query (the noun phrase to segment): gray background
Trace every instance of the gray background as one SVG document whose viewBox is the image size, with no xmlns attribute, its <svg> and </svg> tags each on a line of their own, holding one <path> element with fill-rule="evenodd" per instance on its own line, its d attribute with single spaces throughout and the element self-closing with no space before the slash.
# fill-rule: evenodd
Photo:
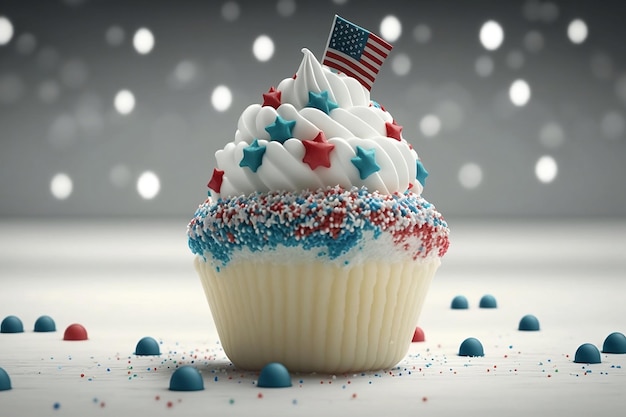
<svg viewBox="0 0 626 417">
<path fill-rule="evenodd" d="M 623 1 L 455 0 L 387 1 L 196 1 L 0 0 L 0 15 L 10 19 L 15 32 L 9 43 L 0 46 L 0 217 L 14 217 L 167 216 L 188 218 L 205 197 L 214 162 L 213 153 L 233 138 L 238 115 L 248 104 L 259 102 L 264 91 L 294 73 L 301 59 L 300 47 L 308 47 L 321 59 L 334 13 L 379 34 L 384 16 L 396 15 L 403 29 L 372 90 L 372 98 L 384 105 L 404 128 L 404 136 L 413 143 L 430 173 L 424 194 L 449 218 L 590 216 L 595 217 L 622 217 L 626 215 L 626 127 L 626 30 Z M 492 18 L 504 27 L 504 44 L 494 52 L 486 50 L 477 37 L 482 24 Z M 148 169 L 160 177 L 161 190 L 153 200 L 142 199 L 136 190 L 137 177 Z M 526 106 L 516 108 L 507 97 L 510 84 L 520 77 L 529 83 L 533 95 Z M 558 176 L 549 184 L 540 183 L 535 174 L 535 162 L 546 154 L 558 163 Z M 49 190 L 52 177 L 61 171 L 71 177 L 74 189 L 67 199 L 57 200 Z M 141 27 L 149 28 L 155 36 L 154 50 L 143 56 L 133 49 L 132 35 Z M 252 53 L 252 43 L 262 33 L 274 39 L 275 52 L 268 62 L 259 62 Z M 229 87 L 234 98 L 228 110 L 220 113 L 211 106 L 211 93 L 219 84 Z M 133 113 L 121 116 L 112 105 L 116 92 L 131 89 L 137 101 Z M 479 165 L 483 179 L 476 188 L 463 187 L 458 174 L 467 162 Z M 567 26 L 576 17 L 585 20 L 590 34 L 581 45 L 568 40 Z M 430 113 L 441 120 L 441 131 L 429 138 L 420 128 L 420 120 Z M 477 62 L 493 62 L 493 71 L 487 76 L 476 70 Z M 403 73 L 401 61 L 391 62 L 399 56 L 410 59 L 410 71 Z"/>
</svg>

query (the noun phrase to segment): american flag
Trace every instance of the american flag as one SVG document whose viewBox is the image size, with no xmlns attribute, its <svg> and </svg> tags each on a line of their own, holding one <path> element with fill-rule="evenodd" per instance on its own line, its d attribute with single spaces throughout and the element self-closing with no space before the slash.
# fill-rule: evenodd
<svg viewBox="0 0 626 417">
<path fill-rule="evenodd" d="M 335 69 L 358 80 L 364 87 L 370 90 L 383 63 L 393 46 L 378 36 L 346 20 L 339 16 L 335 15 L 326 50 L 321 63 Z"/>
</svg>

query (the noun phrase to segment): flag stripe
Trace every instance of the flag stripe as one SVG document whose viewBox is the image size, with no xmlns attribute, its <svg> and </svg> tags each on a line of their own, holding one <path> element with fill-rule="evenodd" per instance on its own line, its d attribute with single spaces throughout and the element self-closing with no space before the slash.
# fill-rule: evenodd
<svg viewBox="0 0 626 417">
<path fill-rule="evenodd" d="M 360 61 L 355 61 L 359 65 L 361 65 L 367 70 L 374 74 L 377 74 L 383 62 L 380 62 L 374 57 L 364 52 L 361 56 Z"/>
<path fill-rule="evenodd" d="M 377 45 L 373 42 L 371 42 L 372 38 L 371 35 L 370 37 L 367 41 L 367 46 L 374 51 L 380 56 L 384 58 L 386 58 L 389 51 L 382 49 Z"/>
<path fill-rule="evenodd" d="M 361 61 L 361 65 L 368 70 L 371 74 L 376 75 L 380 69 L 380 66 L 378 65 L 367 57 L 363 56 Z"/>
<path fill-rule="evenodd" d="M 343 67 L 348 67 L 357 72 L 363 77 L 368 79 L 373 82 L 378 71 L 377 68 L 369 71 L 360 64 L 358 63 L 352 58 L 344 54 L 333 52 L 329 50 L 327 54 L 327 58 L 332 58 L 335 62 L 339 64 Z M 329 59 L 325 59 L 326 62 Z"/>
<path fill-rule="evenodd" d="M 360 74 L 353 72 L 350 68 L 346 67 L 340 72 L 354 79 L 363 86 L 369 89 L 370 89 L 373 84 L 373 82 L 367 79 L 360 76 Z"/>
<path fill-rule="evenodd" d="M 374 56 L 380 57 L 377 59 L 380 59 L 380 63 L 382 66 L 382 62 L 387 56 L 388 55 L 379 49 L 376 46 L 369 42 L 368 42 L 364 51 L 364 53 L 367 52 L 371 53 Z"/>
<path fill-rule="evenodd" d="M 369 79 L 373 81 L 378 71 L 378 69 L 374 67 L 371 69 L 367 67 L 363 66 L 363 62 L 358 62 L 349 56 L 338 52 L 332 52 L 330 50 L 327 56 L 334 59 L 334 61 L 341 65 L 348 66 L 357 72 L 361 74 Z"/>
<path fill-rule="evenodd" d="M 336 69 L 355 79 L 364 86 L 370 90 L 372 85 L 373 85 L 374 79 L 371 75 L 365 76 L 356 71 L 352 70 L 352 67 L 342 62 L 326 58 L 323 63 L 323 64 Z"/>
<path fill-rule="evenodd" d="M 388 52 L 392 50 L 393 46 L 379 37 L 371 33 L 369 34 L 369 38 L 377 43 L 383 48 L 387 50 Z"/>
<path fill-rule="evenodd" d="M 378 58 L 372 54 L 366 49 L 363 53 L 362 55 L 362 59 L 363 57 L 367 58 L 373 62 L 379 67 L 382 66 L 383 61 Z"/>
<path fill-rule="evenodd" d="M 333 67 L 341 73 L 343 73 L 359 81 L 361 84 L 369 89 L 373 85 L 374 81 L 371 76 L 365 76 L 361 74 L 357 71 L 353 69 L 349 66 L 338 63 L 334 65 L 330 61 L 329 66 Z"/>
</svg>

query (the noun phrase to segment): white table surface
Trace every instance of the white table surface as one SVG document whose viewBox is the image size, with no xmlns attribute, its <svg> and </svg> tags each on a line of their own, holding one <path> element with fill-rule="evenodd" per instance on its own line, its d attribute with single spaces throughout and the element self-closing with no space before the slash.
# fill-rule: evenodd
<svg viewBox="0 0 626 417">
<path fill-rule="evenodd" d="M 23 321 L 25 333 L 0 335 L 0 366 L 10 374 L 13 389 L 0 392 L 0 416 L 101 416 L 174 415 L 187 416 L 228 415 L 283 416 L 342 415 L 377 416 L 508 416 L 553 415 L 582 416 L 622 415 L 626 407 L 626 355 L 602 355 L 602 364 L 586 365 L 572 362 L 578 345 L 588 342 L 601 348 L 605 337 L 615 331 L 626 332 L 626 221 L 514 222 L 452 222 L 452 246 L 432 286 L 418 324 L 425 330 L 426 342 L 412 344 L 408 356 L 395 369 L 352 375 L 292 375 L 292 388 L 264 389 L 255 386 L 257 374 L 233 369 L 220 347 L 212 318 L 186 246 L 185 221 L 72 221 L 4 220 L 0 222 L 0 319 L 13 314 Z M 169 378 L 176 366 L 192 362 L 203 374 L 205 391 L 169 392 Z M 143 336 L 152 336 L 161 342 L 161 357 L 133 356 L 135 345 Z M 457 356 L 460 343 L 469 336 L 483 341 L 485 357 L 471 358 Z M 90 334 L 87 342 L 62 341 L 64 328 L 73 323 L 82 323 Z M 519 318 L 528 313 L 538 316 L 541 332 L 518 332 Z M 33 333 L 34 321 L 43 314 L 56 320 L 56 333 Z M 451 299 L 461 293 L 471 302 L 468 310 L 450 310 Z M 498 309 L 478 309 L 479 298 L 486 293 L 496 296 Z"/>
</svg>

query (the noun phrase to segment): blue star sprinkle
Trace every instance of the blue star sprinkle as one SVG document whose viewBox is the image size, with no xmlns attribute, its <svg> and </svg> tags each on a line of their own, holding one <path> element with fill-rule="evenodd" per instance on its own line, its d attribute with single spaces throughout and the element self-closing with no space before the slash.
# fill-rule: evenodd
<svg viewBox="0 0 626 417">
<path fill-rule="evenodd" d="M 316 108 L 322 111 L 328 115 L 331 111 L 339 107 L 338 104 L 333 101 L 329 98 L 329 92 L 325 90 L 317 94 L 310 90 L 308 94 L 309 100 L 306 107 L 311 107 Z"/>
<path fill-rule="evenodd" d="M 269 134 L 272 140 L 280 142 L 282 144 L 288 139 L 293 137 L 292 129 L 295 125 L 296 121 L 288 121 L 284 119 L 278 114 L 274 123 L 265 127 L 265 129 Z"/>
<path fill-rule="evenodd" d="M 243 149 L 243 157 L 239 164 L 240 167 L 249 167 L 252 171 L 256 173 L 258 168 L 262 163 L 263 156 L 266 150 L 266 146 L 259 145 L 258 140 L 259 139 L 255 139 L 252 144 L 247 147 Z"/>
<path fill-rule="evenodd" d="M 357 156 L 351 158 L 351 161 L 356 167 L 359 171 L 360 177 L 361 180 L 365 180 L 368 176 L 380 170 L 380 166 L 376 163 L 375 158 L 375 148 L 373 148 L 366 150 L 361 147 L 357 145 L 356 148 Z"/>
<path fill-rule="evenodd" d="M 422 186 L 425 186 L 425 181 L 427 177 L 429 174 L 427 170 L 425 168 L 420 160 L 417 160 L 416 163 L 417 170 L 416 179 L 420 182 Z"/>
</svg>

